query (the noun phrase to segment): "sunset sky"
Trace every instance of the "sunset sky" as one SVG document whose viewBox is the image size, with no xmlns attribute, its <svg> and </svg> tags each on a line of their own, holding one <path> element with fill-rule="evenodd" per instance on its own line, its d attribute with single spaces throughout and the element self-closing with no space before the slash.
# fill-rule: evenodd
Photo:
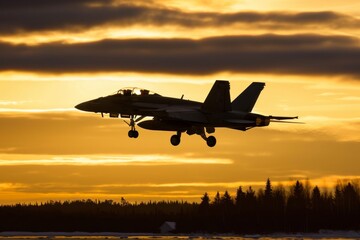
<svg viewBox="0 0 360 240">
<path fill-rule="evenodd" d="M 112 199 L 118 201 L 122 197 L 130 201 L 157 200 L 181 200 L 198 201 L 205 191 L 213 197 L 216 191 L 229 190 L 232 195 L 238 186 L 261 188 L 268 177 L 276 185 L 280 183 L 286 185 L 296 180 L 308 179 L 322 187 L 332 188 L 338 179 L 360 179 L 360 0 L 238 0 L 153 1 L 135 0 L 1 0 L 0 8 L 0 204 L 36 202 L 77 199 Z M 253 129 L 246 132 L 216 128 L 217 146 L 210 149 L 201 137 L 183 134 L 181 144 L 174 148 L 169 141 L 172 132 L 158 132 L 139 129 L 139 139 L 128 139 L 128 126 L 120 119 L 101 118 L 99 114 L 81 112 L 73 108 L 78 103 L 102 96 L 110 95 L 122 87 L 134 86 L 148 89 L 165 96 L 179 97 L 203 102 L 216 78 L 230 80 L 232 100 L 254 80 L 266 83 L 253 112 L 271 115 L 297 116 L 304 124 L 286 124 L 272 123 L 269 127 Z"/>
</svg>

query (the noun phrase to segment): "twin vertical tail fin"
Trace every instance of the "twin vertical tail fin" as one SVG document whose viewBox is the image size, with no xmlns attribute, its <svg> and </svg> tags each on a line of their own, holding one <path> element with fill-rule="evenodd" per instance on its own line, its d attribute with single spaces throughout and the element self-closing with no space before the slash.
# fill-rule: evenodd
<svg viewBox="0 0 360 240">
<path fill-rule="evenodd" d="M 265 83 L 259 82 L 253 82 L 231 103 L 232 110 L 246 112 L 251 112 L 259 96 L 265 85 Z"/>
<path fill-rule="evenodd" d="M 231 111 L 230 89 L 230 85 L 228 81 L 221 80 L 217 80 L 214 84 L 208 95 L 205 100 L 201 108 L 202 111 L 212 113 L 218 113 L 222 112 Z"/>
<path fill-rule="evenodd" d="M 259 96 L 265 85 L 265 83 L 259 82 L 254 82 L 249 85 L 232 103 L 230 97 L 230 85 L 228 81 L 221 80 L 217 80 L 214 84 L 208 95 L 205 100 L 201 108 L 202 111 L 212 113 L 217 113 L 229 111 L 233 110 L 238 111 L 247 112 L 251 112 Z"/>
</svg>

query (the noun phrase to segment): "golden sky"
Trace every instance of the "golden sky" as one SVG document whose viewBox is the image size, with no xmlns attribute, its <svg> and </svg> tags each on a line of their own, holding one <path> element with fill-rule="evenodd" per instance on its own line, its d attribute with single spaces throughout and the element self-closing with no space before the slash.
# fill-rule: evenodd
<svg viewBox="0 0 360 240">
<path fill-rule="evenodd" d="M 119 200 L 122 196 L 131 201 L 170 199 L 198 201 L 205 190 L 213 195 L 218 191 L 229 190 L 232 194 L 238 186 L 263 187 L 268 176 L 275 184 L 287 184 L 295 179 L 310 179 L 313 184 L 331 188 L 337 179 L 360 179 L 360 4 L 358 0 L 340 1 L 269 0 L 263 1 L 185 1 L 49 0 L 16 0 L 0 1 L 0 96 L 0 204 L 89 198 Z M 268 128 L 257 128 L 246 132 L 217 128 L 215 135 L 218 141 L 216 147 L 210 149 L 199 136 L 183 135 L 181 144 L 174 148 L 169 141 L 172 132 L 158 132 L 139 129 L 140 137 L 136 140 L 127 138 L 128 126 L 120 119 L 102 118 L 97 114 L 79 112 L 73 108 L 78 103 L 112 93 L 123 87 L 135 86 L 149 89 L 162 95 L 204 101 L 215 79 L 225 79 L 231 82 L 232 100 L 253 81 L 267 82 L 255 108 L 255 112 L 272 115 L 299 116 L 304 125 L 272 123 Z"/>
</svg>

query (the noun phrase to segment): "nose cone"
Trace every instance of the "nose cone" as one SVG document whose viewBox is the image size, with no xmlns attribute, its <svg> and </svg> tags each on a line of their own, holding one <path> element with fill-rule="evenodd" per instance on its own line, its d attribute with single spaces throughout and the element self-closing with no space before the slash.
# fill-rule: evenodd
<svg viewBox="0 0 360 240">
<path fill-rule="evenodd" d="M 112 104 L 112 102 L 111 100 L 110 102 L 108 98 L 101 97 L 96 99 L 95 99 L 81 103 L 75 106 L 76 109 L 89 112 L 96 112 L 94 113 L 101 112 L 111 112 L 112 109 L 109 110 L 109 105 L 111 108 Z"/>
<path fill-rule="evenodd" d="M 104 102 L 104 98 L 97 98 L 99 99 L 95 99 L 81 103 L 75 106 L 76 109 L 89 112 L 96 112 L 94 113 L 101 112 L 107 112 L 107 107 L 108 103 L 105 101 Z"/>
<path fill-rule="evenodd" d="M 98 102 L 96 101 L 98 100 L 89 100 L 91 101 L 84 102 L 79 104 L 75 106 L 76 109 L 84 111 L 93 112 L 98 112 L 100 111 L 99 108 L 100 107 Z"/>
<path fill-rule="evenodd" d="M 85 102 L 81 103 L 75 106 L 76 109 L 84 111 L 88 111 L 86 110 L 87 108 L 87 104 L 88 103 Z"/>
</svg>

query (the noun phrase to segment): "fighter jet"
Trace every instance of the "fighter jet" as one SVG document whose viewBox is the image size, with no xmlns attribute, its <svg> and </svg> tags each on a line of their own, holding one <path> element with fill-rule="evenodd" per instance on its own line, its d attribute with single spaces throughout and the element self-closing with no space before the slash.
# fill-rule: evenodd
<svg viewBox="0 0 360 240">
<path fill-rule="evenodd" d="M 124 121 L 131 127 L 127 135 L 131 138 L 137 138 L 139 134 L 135 126 L 150 130 L 170 131 L 177 133 L 171 136 L 170 141 L 174 147 L 180 144 L 182 132 L 191 135 L 197 134 L 202 137 L 210 148 L 216 146 L 216 138 L 213 136 L 206 136 L 206 134 L 213 134 L 216 128 L 225 127 L 237 130 L 246 131 L 255 127 L 263 127 L 267 126 L 272 122 L 297 123 L 283 120 L 297 119 L 299 117 L 273 116 L 269 116 L 253 113 L 252 110 L 259 96 L 265 85 L 263 82 L 253 82 L 238 96 L 231 103 L 230 96 L 230 85 L 229 81 L 221 80 L 216 80 L 204 102 L 203 103 L 179 98 L 166 97 L 145 89 L 135 88 L 124 88 L 111 95 L 95 99 L 81 103 L 75 106 L 79 110 L 104 114 L 108 114 L 112 118 L 128 118 L 130 122 Z M 151 120 L 145 120 L 144 117 L 151 117 Z"/>
</svg>

